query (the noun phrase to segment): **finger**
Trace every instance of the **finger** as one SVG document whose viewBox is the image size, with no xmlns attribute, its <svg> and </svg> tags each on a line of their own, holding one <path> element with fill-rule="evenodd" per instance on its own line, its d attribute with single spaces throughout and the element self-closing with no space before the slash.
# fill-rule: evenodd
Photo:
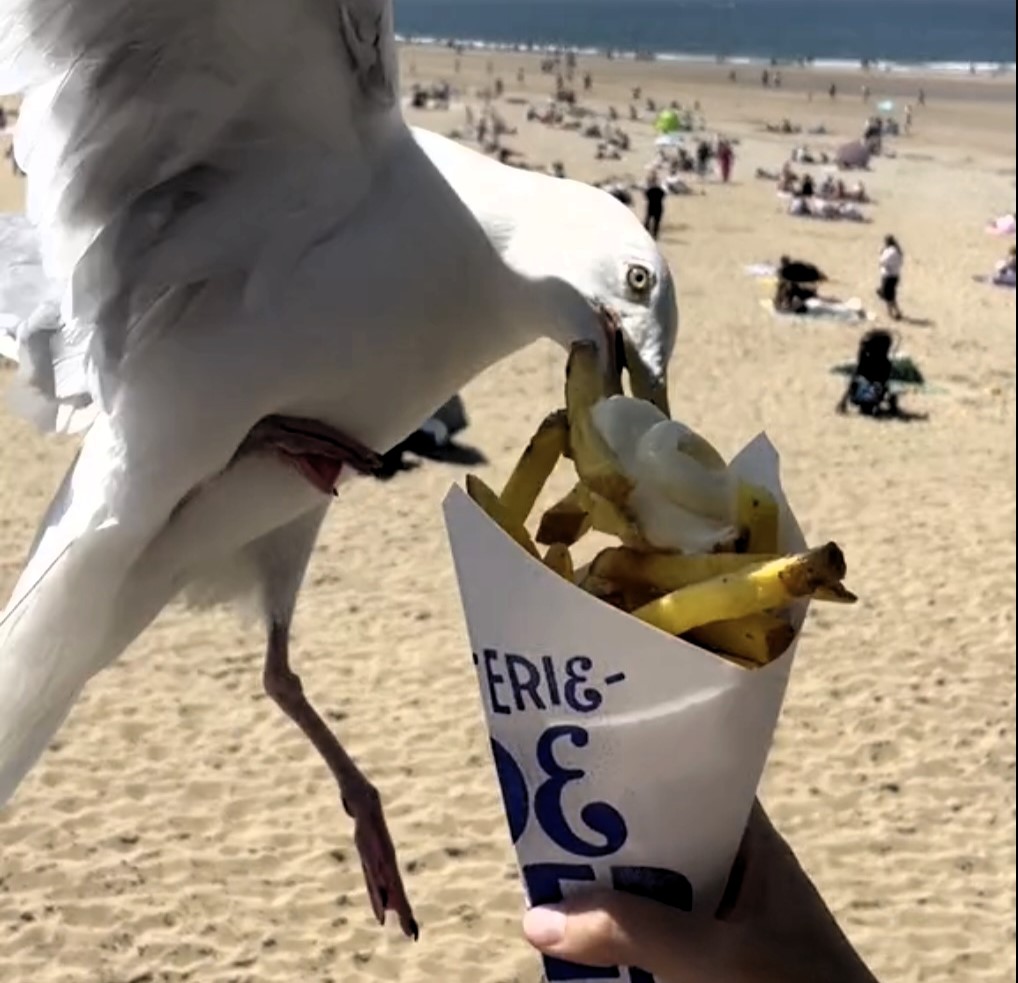
<svg viewBox="0 0 1018 983">
<path fill-rule="evenodd" d="M 672 983 L 705 983 L 709 980 L 708 967 L 717 970 L 717 957 L 722 948 L 717 945 L 718 924 L 642 898 L 615 892 L 598 892 L 568 901 L 560 905 L 535 907 L 524 915 L 523 932 L 528 941 L 543 953 L 588 966 L 637 966 Z"/>
</svg>

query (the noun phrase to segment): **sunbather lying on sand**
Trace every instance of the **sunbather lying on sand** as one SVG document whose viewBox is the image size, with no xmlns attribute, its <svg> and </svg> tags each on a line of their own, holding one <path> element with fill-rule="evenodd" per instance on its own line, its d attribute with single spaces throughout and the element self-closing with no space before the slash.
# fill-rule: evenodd
<svg viewBox="0 0 1018 983">
<path fill-rule="evenodd" d="M 997 262 L 995 266 L 995 271 L 991 281 L 995 284 L 1005 286 L 1015 286 L 1018 275 L 1016 272 L 1016 246 L 1011 246 L 1006 258 Z"/>
</svg>

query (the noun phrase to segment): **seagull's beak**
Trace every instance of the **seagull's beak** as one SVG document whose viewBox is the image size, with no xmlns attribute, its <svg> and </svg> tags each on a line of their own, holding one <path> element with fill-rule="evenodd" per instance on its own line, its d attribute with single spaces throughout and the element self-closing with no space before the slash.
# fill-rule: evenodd
<svg viewBox="0 0 1018 983">
<path fill-rule="evenodd" d="M 601 307 L 601 312 L 608 354 L 609 390 L 617 394 L 623 394 L 622 377 L 624 371 L 628 373 L 631 393 L 636 398 L 648 401 L 662 411 L 668 417 L 670 413 L 666 375 L 647 365 L 640 353 L 622 328 L 619 316 L 609 309 Z"/>
<path fill-rule="evenodd" d="M 624 359 L 624 367 L 628 372 L 631 393 L 634 397 L 650 402 L 670 418 L 670 410 L 667 379 L 666 373 L 660 372 L 647 365 L 629 339 L 620 332 L 622 339 L 621 346 Z"/>
<path fill-rule="evenodd" d="M 621 329 L 618 317 L 610 310 L 604 306 L 594 304 L 600 318 L 604 337 L 604 350 L 606 354 L 606 390 L 612 395 L 622 395 L 624 391 L 622 385 L 622 374 L 626 366 L 626 356 L 624 344 L 624 335 Z"/>
</svg>

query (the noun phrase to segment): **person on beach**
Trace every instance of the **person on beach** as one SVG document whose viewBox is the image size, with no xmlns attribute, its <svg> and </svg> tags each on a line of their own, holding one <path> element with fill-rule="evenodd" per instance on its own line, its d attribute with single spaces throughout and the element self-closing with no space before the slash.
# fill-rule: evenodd
<svg viewBox="0 0 1018 983">
<path fill-rule="evenodd" d="M 706 180 L 707 172 L 712 154 L 711 146 L 704 140 L 700 140 L 697 146 L 695 154 L 696 160 L 696 168 L 698 176 L 702 180 Z"/>
<path fill-rule="evenodd" d="M 654 239 L 658 237 L 663 216 L 665 192 L 656 170 L 652 170 L 648 175 L 644 190 L 646 206 L 644 226 Z"/>
<path fill-rule="evenodd" d="M 1014 287 L 1018 278 L 1018 265 L 1016 265 L 1016 247 L 1012 244 L 1006 258 L 997 262 L 992 280 L 994 284 L 1002 286 L 1009 286 Z"/>
<path fill-rule="evenodd" d="M 730 142 L 726 139 L 722 139 L 718 143 L 716 154 L 722 183 L 729 183 L 734 163 L 734 150 Z"/>
<path fill-rule="evenodd" d="M 894 337 L 885 330 L 877 329 L 867 333 L 860 341 L 855 368 L 850 378 L 846 389 L 835 410 L 840 414 L 846 414 L 850 405 L 856 407 L 862 415 L 873 417 L 897 417 L 902 415 L 897 398 L 890 385 L 893 369 L 891 355 L 894 345 Z"/>
<path fill-rule="evenodd" d="M 698 983 L 878 983 L 849 941 L 795 855 L 757 802 L 754 808 L 720 908 L 715 918 L 692 915 L 638 896 L 615 892 L 598 892 L 573 898 L 561 904 L 531 908 L 523 918 L 523 935 L 541 953 L 590 967 L 637 966 L 659 979 Z"/>
<path fill-rule="evenodd" d="M 885 303 L 890 317 L 895 320 L 900 320 L 902 316 L 897 299 L 900 278 L 904 260 L 904 255 L 899 243 L 893 235 L 886 235 L 884 241 L 879 257 L 880 283 L 877 294 Z"/>
</svg>

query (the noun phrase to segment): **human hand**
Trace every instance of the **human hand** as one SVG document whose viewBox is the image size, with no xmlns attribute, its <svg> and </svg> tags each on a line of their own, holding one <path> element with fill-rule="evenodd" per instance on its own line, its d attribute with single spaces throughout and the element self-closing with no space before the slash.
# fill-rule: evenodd
<svg viewBox="0 0 1018 983">
<path fill-rule="evenodd" d="M 589 966 L 636 965 L 654 974 L 663 983 L 877 983 L 853 949 L 790 849 L 757 802 L 754 807 L 721 909 L 715 918 L 691 915 L 645 899 L 616 892 L 598 892 L 574 898 L 561 905 L 532 908 L 523 919 L 524 936 L 542 953 Z"/>
</svg>

